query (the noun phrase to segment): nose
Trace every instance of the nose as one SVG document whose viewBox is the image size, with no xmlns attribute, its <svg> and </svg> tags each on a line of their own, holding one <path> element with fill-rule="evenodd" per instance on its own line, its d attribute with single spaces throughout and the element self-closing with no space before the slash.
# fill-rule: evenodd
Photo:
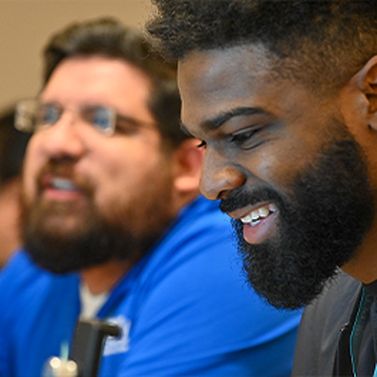
<svg viewBox="0 0 377 377">
<path fill-rule="evenodd" d="M 75 124 L 79 121 L 75 119 L 74 114 L 64 113 L 58 121 L 47 129 L 43 129 L 37 132 L 33 137 L 39 138 L 39 144 L 46 155 L 50 158 L 60 158 L 64 157 L 77 158 L 84 152 L 84 145 L 82 137 L 80 133 L 80 128 Z"/>
<path fill-rule="evenodd" d="M 228 193 L 238 187 L 242 186 L 246 182 L 246 177 L 238 167 L 220 156 L 219 154 L 214 151 L 210 151 L 207 147 L 203 163 L 200 185 L 201 192 L 210 200 L 225 199 L 228 195 Z"/>
</svg>

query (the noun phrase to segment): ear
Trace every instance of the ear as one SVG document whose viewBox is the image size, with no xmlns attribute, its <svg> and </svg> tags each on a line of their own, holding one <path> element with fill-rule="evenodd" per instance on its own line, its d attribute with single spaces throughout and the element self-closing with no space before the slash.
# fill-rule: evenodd
<svg viewBox="0 0 377 377">
<path fill-rule="evenodd" d="M 197 147 L 199 143 L 198 140 L 190 138 L 184 141 L 174 153 L 175 167 L 174 182 L 174 186 L 177 191 L 181 193 L 196 193 L 199 188 L 199 183 L 203 158 L 203 150 Z"/>
<path fill-rule="evenodd" d="M 377 131 L 377 55 L 371 58 L 355 76 L 351 80 L 357 88 L 363 95 L 363 99 L 358 103 L 364 107 L 361 110 L 365 118 L 365 123 L 371 130 Z"/>
</svg>

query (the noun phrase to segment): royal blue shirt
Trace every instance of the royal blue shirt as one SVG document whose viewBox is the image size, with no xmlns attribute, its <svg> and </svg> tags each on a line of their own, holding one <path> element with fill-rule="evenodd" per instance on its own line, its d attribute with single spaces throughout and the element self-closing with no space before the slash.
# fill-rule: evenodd
<svg viewBox="0 0 377 377">
<path fill-rule="evenodd" d="M 100 377 L 141 376 L 258 376 L 288 376 L 290 372 L 297 327 L 302 312 L 277 310 L 265 303 L 246 283 L 228 219 L 217 208 L 217 203 L 210 202 L 200 197 L 184 209 L 159 243 L 121 279 L 97 314 L 98 318 L 114 320 L 123 328 L 123 337 L 118 340 L 109 339 L 105 345 L 100 370 Z M 62 344 L 71 342 L 74 329 L 80 313 L 80 298 L 79 294 L 80 278 L 78 274 L 56 275 L 45 271 L 35 265 L 24 251 L 19 251 L 0 275 L 0 377 L 40 377 L 44 363 L 49 357 L 60 354 Z"/>
</svg>

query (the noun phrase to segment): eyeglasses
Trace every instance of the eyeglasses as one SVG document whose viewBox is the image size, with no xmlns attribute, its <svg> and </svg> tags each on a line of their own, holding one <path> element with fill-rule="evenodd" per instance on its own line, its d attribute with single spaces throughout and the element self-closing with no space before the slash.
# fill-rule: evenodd
<svg viewBox="0 0 377 377">
<path fill-rule="evenodd" d="M 156 128 L 156 125 L 138 120 L 134 118 L 118 114 L 113 108 L 107 106 L 97 105 L 86 105 L 77 110 L 77 114 L 81 119 L 101 133 L 107 135 L 112 135 L 116 132 L 127 133 L 132 132 L 141 127 Z M 43 129 L 49 128 L 58 122 L 65 110 L 59 103 L 43 103 L 36 99 L 26 99 L 18 102 L 16 106 L 15 123 L 16 129 L 25 132 L 36 132 Z"/>
</svg>

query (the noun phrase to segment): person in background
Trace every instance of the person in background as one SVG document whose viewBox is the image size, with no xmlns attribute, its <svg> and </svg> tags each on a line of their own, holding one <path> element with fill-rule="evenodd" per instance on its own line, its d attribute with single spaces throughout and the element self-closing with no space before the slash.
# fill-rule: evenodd
<svg viewBox="0 0 377 377">
<path fill-rule="evenodd" d="M 0 278 L 0 376 L 39 376 L 47 359 L 71 344 L 73 331 L 79 317 L 103 319 L 119 325 L 123 331 L 120 339 L 109 338 L 104 346 L 99 376 L 289 376 L 297 327 L 301 312 L 276 310 L 245 286 L 227 218 L 218 210 L 218 204 L 205 200 L 198 192 L 202 155 L 197 140 L 187 136 L 179 128 L 180 97 L 177 90 L 175 65 L 164 61 L 142 35 L 113 19 L 103 18 L 72 24 L 55 34 L 45 47 L 44 82 L 38 98 L 18 103 L 17 128 L 35 131 L 28 147 L 24 168 L 22 198 L 23 207 L 22 226 L 24 248 L 14 256 Z"/>
<path fill-rule="evenodd" d="M 221 199 L 221 208 L 233 218 L 249 279 L 254 289 L 276 307 L 297 308 L 307 305 L 300 331 L 293 375 L 302 376 L 377 376 L 377 251 L 377 4 L 375 0 L 278 1 L 248 0 L 206 1 L 200 0 L 154 0 L 157 7 L 156 17 L 149 23 L 149 30 L 169 55 L 178 59 L 178 79 L 182 102 L 182 123 L 191 134 L 200 139 L 205 152 L 200 189 L 209 199 Z"/>
<path fill-rule="evenodd" d="M 29 138 L 28 134 L 18 131 L 14 126 L 14 119 L 15 111 L 14 106 L 9 106 L 0 111 L 0 269 L 4 266 L 15 249 L 20 246 L 20 238 L 18 226 L 20 209 L 19 206 L 19 201 L 22 165 L 25 151 Z"/>
</svg>

